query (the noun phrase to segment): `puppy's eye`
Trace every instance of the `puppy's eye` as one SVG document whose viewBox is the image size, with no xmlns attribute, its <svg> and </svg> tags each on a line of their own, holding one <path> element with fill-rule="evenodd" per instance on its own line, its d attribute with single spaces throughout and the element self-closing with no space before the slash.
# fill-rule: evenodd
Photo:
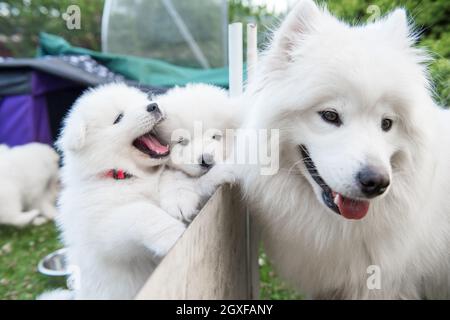
<svg viewBox="0 0 450 320">
<path fill-rule="evenodd" d="M 123 113 L 120 113 L 115 120 L 114 123 L 115 124 L 119 123 L 122 119 L 123 117 Z"/>
<path fill-rule="evenodd" d="M 214 134 L 212 137 L 212 139 L 219 141 L 221 140 L 222 136 L 221 134 Z"/>
<path fill-rule="evenodd" d="M 342 122 L 339 115 L 336 111 L 332 110 L 324 110 L 326 111 L 322 111 L 318 112 L 322 119 L 327 122 L 333 124 L 337 126 L 339 126 L 343 123 Z"/>
<path fill-rule="evenodd" d="M 381 123 L 381 127 L 383 131 L 387 132 L 388 131 L 392 128 L 393 122 L 394 121 L 388 118 L 383 118 Z"/>
</svg>

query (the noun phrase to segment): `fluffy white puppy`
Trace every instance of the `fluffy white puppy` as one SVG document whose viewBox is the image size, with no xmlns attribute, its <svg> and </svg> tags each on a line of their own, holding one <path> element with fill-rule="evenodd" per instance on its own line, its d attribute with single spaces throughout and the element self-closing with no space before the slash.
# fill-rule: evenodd
<svg viewBox="0 0 450 320">
<path fill-rule="evenodd" d="M 38 143 L 30 143 L 30 144 L 9 148 L 4 145 L 0 145 L 0 172 L 2 172 L 2 176 L 0 180 L 0 224 L 6 224 L 19 227 L 23 227 L 31 223 L 38 225 L 54 218 L 56 214 L 55 203 L 58 190 L 58 166 L 59 156 L 50 146 Z"/>
<path fill-rule="evenodd" d="M 165 111 L 167 115 L 167 120 L 159 126 L 157 130 L 165 140 L 170 142 L 172 152 L 166 168 L 163 172 L 160 187 L 161 199 L 160 206 L 172 216 L 189 223 L 195 216 L 215 189 L 221 184 L 233 181 L 234 175 L 229 171 L 224 163 L 232 148 L 232 141 L 226 138 L 226 129 L 232 129 L 236 127 L 235 115 L 237 108 L 237 101 L 228 97 L 228 92 L 218 87 L 202 84 L 190 84 L 185 87 L 175 88 L 163 95 L 155 98 L 158 103 Z"/>
<path fill-rule="evenodd" d="M 247 127 L 279 130 L 280 168 L 276 175 L 262 176 L 257 166 L 245 167 L 243 183 L 249 201 L 262 226 L 265 249 L 280 275 L 300 291 L 312 297 L 353 299 L 372 298 L 392 299 L 433 297 L 450 298 L 450 151 L 450 114 L 435 105 L 431 97 L 429 79 L 425 64 L 429 60 L 423 51 L 413 46 L 414 40 L 404 10 L 396 10 L 386 17 L 367 25 L 349 26 L 318 7 L 312 0 L 302 0 L 285 19 L 259 64 L 258 73 L 250 88 L 252 108 L 247 119 Z"/>
<path fill-rule="evenodd" d="M 60 214 L 57 219 L 64 243 L 68 248 L 68 262 L 79 269 L 79 286 L 76 293 L 76 299 L 133 299 L 158 263 L 185 230 L 185 225 L 160 209 L 158 188 L 161 173 L 170 151 L 154 133 L 154 127 L 163 120 L 163 113 L 156 103 L 149 100 L 148 96 L 139 90 L 122 84 L 111 84 L 89 90 L 76 101 L 67 118 L 58 145 L 63 153 L 62 181 L 63 189 L 59 202 Z"/>
<path fill-rule="evenodd" d="M 8 146 L 4 144 L 0 144 L 0 153 L 4 152 L 5 151 L 9 150 L 9 147 Z"/>
</svg>

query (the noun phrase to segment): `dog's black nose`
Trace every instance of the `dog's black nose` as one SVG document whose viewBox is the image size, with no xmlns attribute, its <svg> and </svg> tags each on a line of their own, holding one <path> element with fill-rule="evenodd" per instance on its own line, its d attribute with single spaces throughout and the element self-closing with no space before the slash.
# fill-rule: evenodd
<svg viewBox="0 0 450 320">
<path fill-rule="evenodd" d="M 199 162 L 200 166 L 206 169 L 208 169 L 212 167 L 215 163 L 213 155 L 207 153 L 200 155 Z"/>
<path fill-rule="evenodd" d="M 147 106 L 147 111 L 151 113 L 156 112 L 161 113 L 160 109 L 159 108 L 157 103 L 153 102 L 151 103 Z"/>
<path fill-rule="evenodd" d="M 370 198 L 378 196 L 384 193 L 387 189 L 390 183 L 389 175 L 379 169 L 372 167 L 366 167 L 358 173 L 357 177 L 361 190 L 366 196 Z"/>
</svg>

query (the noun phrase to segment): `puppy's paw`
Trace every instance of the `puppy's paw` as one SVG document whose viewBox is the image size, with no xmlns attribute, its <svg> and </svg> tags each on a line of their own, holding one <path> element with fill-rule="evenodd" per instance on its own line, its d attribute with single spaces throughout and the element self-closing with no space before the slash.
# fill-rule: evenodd
<svg viewBox="0 0 450 320">
<path fill-rule="evenodd" d="M 181 214 L 184 219 L 184 221 L 190 223 L 195 217 L 199 211 L 199 207 L 201 200 L 200 195 L 190 191 L 180 192 L 177 201 L 177 206 Z"/>
<path fill-rule="evenodd" d="M 201 177 L 200 182 L 200 189 L 204 195 L 209 196 L 213 194 L 218 187 L 224 184 L 234 184 L 236 181 L 236 174 L 233 166 L 224 164 L 220 164 L 213 167 L 208 173 Z"/>
<path fill-rule="evenodd" d="M 58 212 L 54 206 L 50 205 L 42 209 L 42 215 L 49 220 L 54 220 L 55 218 L 58 214 Z"/>
<path fill-rule="evenodd" d="M 198 209 L 201 199 L 199 195 L 189 191 L 184 192 L 180 190 L 176 199 L 174 199 L 170 206 L 168 206 L 167 212 L 172 216 L 176 218 L 181 221 L 189 223 L 193 220 L 200 210 Z"/>
<path fill-rule="evenodd" d="M 177 200 L 175 199 L 171 200 L 173 201 L 169 201 L 161 202 L 161 208 L 171 216 L 176 219 L 180 221 L 183 221 L 183 217 L 177 203 Z"/>
<path fill-rule="evenodd" d="M 188 224 L 192 222 L 199 212 L 199 208 L 198 210 L 197 207 L 193 208 L 192 206 L 188 206 L 184 207 L 181 207 L 180 209 L 180 213 L 183 217 L 183 221 Z"/>
<path fill-rule="evenodd" d="M 233 167 L 226 165 L 222 166 L 220 166 L 217 173 L 217 180 L 219 184 L 220 185 L 228 183 L 231 184 L 235 184 L 237 179 L 237 177 Z"/>
<path fill-rule="evenodd" d="M 33 221 L 39 217 L 41 217 L 41 212 L 37 209 L 32 209 L 32 210 L 25 212 L 21 213 L 21 218 L 25 220 L 28 220 L 28 223 L 33 223 Z"/>
<path fill-rule="evenodd" d="M 157 243 L 152 243 L 152 249 L 155 258 L 158 263 L 166 256 L 169 251 L 175 244 L 184 232 L 185 232 L 186 228 L 184 224 L 180 222 L 180 223 L 173 226 L 159 239 Z"/>
<path fill-rule="evenodd" d="M 35 226 L 39 226 L 44 224 L 48 222 L 50 220 L 43 216 L 37 216 L 37 217 L 33 219 L 32 224 Z"/>
</svg>

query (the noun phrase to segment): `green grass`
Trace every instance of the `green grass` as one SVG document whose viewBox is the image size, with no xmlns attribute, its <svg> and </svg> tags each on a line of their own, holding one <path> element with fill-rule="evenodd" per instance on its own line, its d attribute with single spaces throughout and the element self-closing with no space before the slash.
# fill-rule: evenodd
<svg viewBox="0 0 450 320">
<path fill-rule="evenodd" d="M 297 300 L 302 299 L 302 296 L 297 293 L 293 290 L 288 287 L 285 283 L 278 278 L 269 261 L 265 253 L 261 249 L 259 258 L 260 274 L 260 299 L 273 300 Z"/>
<path fill-rule="evenodd" d="M 0 226 L 0 299 L 33 299 L 38 295 L 46 290 L 58 287 L 64 286 L 64 279 L 55 279 L 39 274 L 37 270 L 37 264 L 41 258 L 62 246 L 57 239 L 57 233 L 56 229 L 52 223 L 48 223 L 38 227 L 30 227 L 22 229 Z"/>
<path fill-rule="evenodd" d="M 22 229 L 0 226 L 0 300 L 35 299 L 36 296 L 47 290 L 65 286 L 64 279 L 55 279 L 39 274 L 37 270 L 37 264 L 44 256 L 62 247 L 62 244 L 58 241 L 56 227 L 51 223 L 41 226 Z M 277 278 L 265 254 L 261 251 L 259 262 L 260 266 L 260 276 L 261 280 L 260 289 L 260 299 L 301 299 L 301 297 L 288 288 L 282 281 Z"/>
</svg>

